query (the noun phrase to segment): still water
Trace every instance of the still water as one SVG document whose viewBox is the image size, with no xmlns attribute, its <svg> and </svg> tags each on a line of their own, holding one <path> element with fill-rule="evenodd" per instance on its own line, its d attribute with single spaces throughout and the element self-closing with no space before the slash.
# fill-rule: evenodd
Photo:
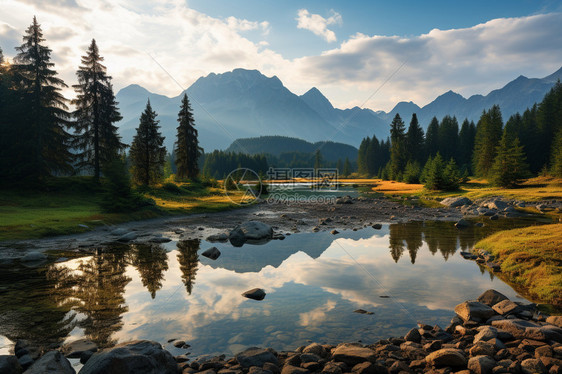
<svg viewBox="0 0 562 374">
<path fill-rule="evenodd" d="M 453 315 L 452 309 L 462 301 L 476 297 L 487 289 L 494 288 L 514 300 L 524 301 L 512 288 L 472 261 L 464 260 L 458 251 L 471 249 L 476 241 L 505 225 L 501 222 L 481 228 L 475 227 L 459 231 L 450 222 L 420 222 L 384 225 L 381 230 L 367 228 L 356 231 L 344 231 L 335 236 L 327 232 L 295 234 L 263 245 L 246 245 L 236 248 L 227 243 L 210 243 L 199 240 L 187 240 L 159 245 L 125 245 L 81 257 L 62 252 L 55 254 L 60 260 L 35 269 L 14 266 L 0 269 L 0 355 L 18 338 L 46 345 L 72 341 L 85 336 L 103 347 L 134 339 L 158 340 L 174 354 L 185 353 L 167 343 L 170 338 L 182 339 L 192 346 L 189 350 L 193 356 L 204 354 L 234 354 L 250 346 L 266 346 L 281 350 L 294 349 L 309 342 L 336 343 L 343 341 L 360 341 L 367 343 L 383 338 L 402 335 L 420 321 L 445 327 Z M 268 295 L 262 302 L 243 298 L 240 293 L 255 287 L 263 288 Z M 223 253 L 215 262 L 198 254 L 211 246 L 216 246 Z M 354 314 L 355 309 L 363 309 L 374 314 Z"/>
</svg>

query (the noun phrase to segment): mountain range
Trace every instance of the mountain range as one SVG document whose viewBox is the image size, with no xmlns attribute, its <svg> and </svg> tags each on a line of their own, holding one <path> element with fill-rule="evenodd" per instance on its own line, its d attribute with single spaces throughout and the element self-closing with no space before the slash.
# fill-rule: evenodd
<svg viewBox="0 0 562 374">
<path fill-rule="evenodd" d="M 400 102 L 388 113 L 364 108 L 338 109 L 315 87 L 300 96 L 289 91 L 276 76 L 267 77 L 256 70 L 237 69 L 221 74 L 212 73 L 200 78 L 185 91 L 190 99 L 201 146 L 208 152 L 217 149 L 226 149 L 235 139 L 275 135 L 299 138 L 313 143 L 326 140 L 349 144 L 357 147 L 364 137 L 375 135 L 381 140 L 389 136 L 389 124 L 397 112 L 408 125 L 412 113 L 416 113 L 421 124 L 425 129 L 434 115 L 439 119 L 446 115 L 454 115 L 461 121 L 467 118 L 476 122 L 483 111 L 495 104 L 500 105 L 504 119 L 517 112 L 521 112 L 539 101 L 562 76 L 562 69 L 542 79 L 520 76 L 503 87 L 484 95 L 474 95 L 467 99 L 452 91 L 446 92 L 422 108 L 412 102 Z M 177 127 L 177 115 L 183 93 L 175 97 L 169 97 L 153 93 L 138 85 L 130 85 L 120 90 L 116 96 L 123 119 L 118 124 L 123 140 L 130 144 L 148 98 L 157 113 L 168 150 L 172 149 Z"/>
</svg>

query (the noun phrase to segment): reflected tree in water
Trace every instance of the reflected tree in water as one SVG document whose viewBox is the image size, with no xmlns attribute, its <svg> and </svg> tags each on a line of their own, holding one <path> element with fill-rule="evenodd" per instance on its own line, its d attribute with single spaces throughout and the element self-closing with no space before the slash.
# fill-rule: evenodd
<svg viewBox="0 0 562 374">
<path fill-rule="evenodd" d="M 156 297 L 156 292 L 162 288 L 162 281 L 164 278 L 164 273 L 168 270 L 167 253 L 165 249 L 161 245 L 155 244 L 133 244 L 129 253 L 130 261 L 132 265 L 136 268 L 139 273 L 143 286 L 146 287 L 153 299 Z"/>
<path fill-rule="evenodd" d="M 410 256 L 411 263 L 415 265 L 415 262 L 418 250 L 422 247 L 423 243 L 423 222 L 415 222 L 409 224 L 409 229 L 404 239 Z"/>
<path fill-rule="evenodd" d="M 50 268 L 43 267 L 32 270 L 17 266 L 0 267 L 0 333 L 13 341 L 25 339 L 45 349 L 52 344 L 61 344 L 76 325 L 75 316 L 71 311 L 72 303 L 59 296 L 62 294 L 58 287 L 57 278 L 50 275 Z"/>
<path fill-rule="evenodd" d="M 404 229 L 403 225 L 399 224 L 393 224 L 389 226 L 389 245 L 391 256 L 394 260 L 397 263 L 401 257 L 405 249 L 404 246 Z"/>
<path fill-rule="evenodd" d="M 197 272 L 199 260 L 198 251 L 200 248 L 200 239 L 190 239 L 177 242 L 178 254 L 178 260 L 182 274 L 182 280 L 186 288 L 187 293 L 191 295 Z"/>
</svg>

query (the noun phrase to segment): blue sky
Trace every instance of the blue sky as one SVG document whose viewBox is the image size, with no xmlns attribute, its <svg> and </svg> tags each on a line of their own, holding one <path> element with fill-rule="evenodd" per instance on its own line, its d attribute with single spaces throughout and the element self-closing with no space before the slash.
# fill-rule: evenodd
<svg viewBox="0 0 562 374">
<path fill-rule="evenodd" d="M 229 71 L 238 68 L 258 69 L 267 76 L 277 75 L 291 91 L 301 95 L 313 86 L 320 89 L 336 107 L 345 108 L 363 104 L 372 109 L 389 111 L 399 101 L 412 101 L 423 106 L 450 89 L 467 97 L 474 94 L 487 94 L 490 90 L 501 87 L 518 76 L 543 77 L 562 67 L 562 2 L 553 0 L 435 1 L 287 1 L 249 0 L 237 2 L 222 0 L 3 0 L 0 18 L 0 45 L 9 59 L 15 55 L 14 46 L 21 44 L 21 36 L 35 14 L 42 26 L 46 42 L 53 51 L 53 59 L 62 78 L 70 85 L 75 83 L 75 71 L 91 39 L 95 37 L 117 90 L 135 82 L 152 91 L 171 96 L 182 91 L 159 65 L 163 66 L 185 89 L 201 76 Z M 66 93 L 70 98 L 73 94 L 70 88 Z"/>
</svg>

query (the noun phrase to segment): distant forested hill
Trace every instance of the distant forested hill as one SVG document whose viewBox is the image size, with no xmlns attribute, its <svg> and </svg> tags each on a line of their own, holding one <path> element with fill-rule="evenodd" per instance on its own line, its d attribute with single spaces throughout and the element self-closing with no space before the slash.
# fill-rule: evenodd
<svg viewBox="0 0 562 374">
<path fill-rule="evenodd" d="M 314 154 L 318 149 L 324 160 L 332 162 L 348 159 L 353 162 L 357 159 L 358 149 L 350 145 L 346 144 L 328 141 L 324 141 L 313 143 L 301 139 L 282 136 L 262 136 L 260 137 L 238 139 L 229 146 L 226 151 L 231 152 L 244 153 L 252 155 L 261 154 L 268 154 L 278 157 L 283 154 L 290 153 L 299 153 Z"/>
</svg>

